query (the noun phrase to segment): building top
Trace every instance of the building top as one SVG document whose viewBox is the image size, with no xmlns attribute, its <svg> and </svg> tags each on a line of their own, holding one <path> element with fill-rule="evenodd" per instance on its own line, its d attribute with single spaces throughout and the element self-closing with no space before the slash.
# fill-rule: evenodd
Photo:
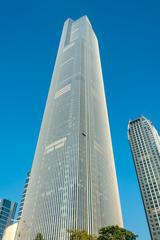
<svg viewBox="0 0 160 240">
<path fill-rule="evenodd" d="M 141 120 L 147 120 L 147 118 L 143 115 L 141 116 L 136 118 L 132 120 L 129 120 L 129 124 L 131 124 Z"/>
<path fill-rule="evenodd" d="M 69 21 L 73 22 L 82 20 L 86 20 L 91 26 L 91 24 L 88 17 L 86 16 L 88 15 L 85 15 L 75 20 L 71 19 L 73 18 L 68 18 L 65 22 Z"/>
<path fill-rule="evenodd" d="M 17 205 L 17 203 L 4 198 L 0 198 L 0 208 L 3 204 L 4 205 L 9 208 L 11 205 Z"/>
<path fill-rule="evenodd" d="M 75 23 L 73 24 L 78 23 L 87 23 L 92 30 L 96 38 L 97 39 L 96 35 L 93 29 L 90 21 L 88 17 L 86 16 L 88 15 L 85 15 L 75 20 L 71 19 L 73 18 L 68 18 L 65 22 L 65 24 L 71 23 L 69 24 Z"/>
</svg>

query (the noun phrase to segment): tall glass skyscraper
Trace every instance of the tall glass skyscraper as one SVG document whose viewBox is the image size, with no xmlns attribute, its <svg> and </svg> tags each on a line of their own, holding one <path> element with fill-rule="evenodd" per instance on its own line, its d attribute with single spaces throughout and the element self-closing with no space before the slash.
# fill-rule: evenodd
<svg viewBox="0 0 160 240">
<path fill-rule="evenodd" d="M 160 138 L 155 128 L 149 120 L 142 116 L 133 121 L 129 121 L 129 139 L 135 165 L 140 187 L 144 205 L 149 226 L 152 240 L 160 240 Z"/>
<path fill-rule="evenodd" d="M 10 200 L 4 199 L 0 199 L 0 240 L 2 239 L 3 235 L 4 232 L 7 227 L 13 223 L 14 218 L 16 210 L 17 204 L 17 203 L 9 201 Z"/>
<path fill-rule="evenodd" d="M 69 19 L 65 22 L 59 48 L 45 110 L 34 160 L 31 172 L 30 180 L 22 214 L 17 233 L 17 240 L 33 240 L 37 233 L 41 233 L 45 240 L 64 240 L 68 239 L 67 229 L 81 229 L 86 230 L 91 233 L 96 233 L 100 227 L 107 225 L 116 224 L 122 226 L 122 220 L 118 189 L 114 163 L 111 139 L 106 105 L 97 38 L 87 17 L 85 16 L 75 21 Z"/>
</svg>

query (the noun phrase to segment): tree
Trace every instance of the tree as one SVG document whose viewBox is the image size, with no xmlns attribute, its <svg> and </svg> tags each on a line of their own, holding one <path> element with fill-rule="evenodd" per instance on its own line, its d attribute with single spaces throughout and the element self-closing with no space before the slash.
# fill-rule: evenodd
<svg viewBox="0 0 160 240">
<path fill-rule="evenodd" d="M 99 233 L 98 240 L 136 240 L 136 239 L 138 236 L 131 232 L 125 229 L 121 228 L 118 226 L 106 226 L 108 227 L 101 228 L 99 231 Z"/>
<path fill-rule="evenodd" d="M 97 240 L 97 237 L 89 234 L 85 231 L 77 230 L 72 230 L 67 232 L 71 233 L 70 234 L 70 240 Z"/>
<path fill-rule="evenodd" d="M 37 233 L 37 234 L 34 240 L 44 240 L 43 235 L 41 233 Z"/>
</svg>

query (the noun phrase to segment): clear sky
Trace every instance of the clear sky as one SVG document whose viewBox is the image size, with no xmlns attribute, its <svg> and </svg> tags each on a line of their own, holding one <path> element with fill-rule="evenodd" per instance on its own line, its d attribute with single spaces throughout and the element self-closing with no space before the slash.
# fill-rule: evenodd
<svg viewBox="0 0 160 240">
<path fill-rule="evenodd" d="M 99 40 L 103 72 L 108 105 L 111 130 L 118 178 L 125 227 L 133 231 L 139 235 L 139 240 L 150 240 L 149 234 L 143 208 L 127 137 L 127 128 L 128 120 L 143 114 L 150 119 L 160 131 L 160 107 L 159 109 L 160 89 L 160 5 L 159 1 L 137 0 L 98 0 L 82 0 L 78 1 L 66 0 L 61 1 L 47 0 L 29 0 L 25 1 L 17 0 L 6 0 L 0 2 L 0 162 L 0 196 L 19 202 L 25 178 L 27 172 L 31 167 L 41 122 L 58 46 L 64 21 L 69 17 L 76 19 L 83 15 L 87 15 L 90 20 Z"/>
</svg>

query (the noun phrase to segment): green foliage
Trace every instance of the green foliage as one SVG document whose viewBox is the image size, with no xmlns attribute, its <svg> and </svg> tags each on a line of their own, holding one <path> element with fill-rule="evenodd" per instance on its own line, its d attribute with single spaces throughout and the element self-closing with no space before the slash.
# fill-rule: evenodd
<svg viewBox="0 0 160 240">
<path fill-rule="evenodd" d="M 41 233 L 37 233 L 37 234 L 34 240 L 44 240 L 43 235 Z"/>
<path fill-rule="evenodd" d="M 133 233 L 125 229 L 121 228 L 118 226 L 109 226 L 102 228 L 99 230 L 99 234 L 97 238 L 95 235 L 91 235 L 86 232 L 87 231 L 75 230 L 69 231 L 70 235 L 70 240 L 136 240 L 137 237 L 138 236 Z"/>
<path fill-rule="evenodd" d="M 137 237 L 138 236 L 133 233 L 125 229 L 121 228 L 117 226 L 106 226 L 108 227 L 101 228 L 99 231 L 99 235 L 98 240 L 136 240 Z"/>
<path fill-rule="evenodd" d="M 97 237 L 89 234 L 85 231 L 77 230 L 71 230 L 70 232 L 69 230 L 70 236 L 70 240 L 97 240 Z"/>
</svg>

